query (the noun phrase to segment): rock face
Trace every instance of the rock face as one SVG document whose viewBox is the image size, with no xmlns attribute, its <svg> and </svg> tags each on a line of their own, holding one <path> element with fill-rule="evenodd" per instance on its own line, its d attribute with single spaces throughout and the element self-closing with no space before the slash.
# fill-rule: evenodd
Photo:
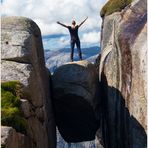
<svg viewBox="0 0 148 148">
<path fill-rule="evenodd" d="M 127 7 L 121 12 L 117 12 L 105 17 L 103 21 L 101 47 L 101 55 L 99 73 L 99 78 L 102 84 L 103 100 L 103 109 L 102 129 L 104 137 L 103 137 L 105 148 L 146 148 L 146 131 L 147 127 L 146 118 L 146 78 L 146 72 L 147 42 L 146 29 L 147 15 L 146 0 L 141 1 L 139 0 L 135 0 Z"/>
<path fill-rule="evenodd" d="M 13 146 L 15 148 L 25 148 L 32 147 L 32 143 L 30 139 L 26 136 L 22 134 L 16 132 L 15 129 L 11 128 L 12 127 L 2 126 L 1 129 L 1 146 L 2 148 L 6 147 L 4 148 L 9 148 Z"/>
<path fill-rule="evenodd" d="M 58 68 L 53 75 L 52 79 L 53 81 L 54 103 L 56 111 L 56 119 L 58 128 L 63 138 L 68 142 L 74 142 L 89 141 L 95 139 L 95 135 L 99 125 L 98 120 L 99 122 L 99 114 L 98 116 L 99 109 L 99 105 L 100 101 L 98 101 L 99 93 L 98 78 L 96 70 L 94 66 L 90 63 L 86 61 L 78 61 L 80 62 L 76 62 L 68 63 Z"/>
<path fill-rule="evenodd" d="M 2 66 L 1 64 L 2 70 L 1 77 L 2 81 L 8 81 L 15 80 L 19 81 L 24 85 L 23 92 L 22 104 L 22 108 L 24 115 L 27 120 L 28 126 L 27 137 L 31 140 L 32 144 L 26 148 L 54 148 L 56 145 L 56 138 L 55 125 L 50 94 L 49 74 L 45 67 L 43 49 L 40 30 L 36 24 L 32 20 L 22 17 L 2 17 L 2 52 L 1 50 Z"/>
</svg>

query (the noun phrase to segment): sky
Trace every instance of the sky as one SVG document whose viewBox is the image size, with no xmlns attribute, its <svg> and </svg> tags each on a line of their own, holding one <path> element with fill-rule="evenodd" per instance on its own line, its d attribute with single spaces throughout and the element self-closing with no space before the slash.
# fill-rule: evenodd
<svg viewBox="0 0 148 148">
<path fill-rule="evenodd" d="M 88 16 L 88 18 L 86 22 L 79 28 L 79 35 L 81 42 L 81 44 L 82 48 L 94 46 L 99 46 L 100 38 L 100 31 L 102 20 L 100 16 L 100 11 L 103 6 L 107 1 L 108 0 L 23 0 L 25 1 L 19 0 L 1 0 L 1 14 L 5 16 L 22 16 L 30 18 L 37 23 L 41 30 L 44 48 L 45 49 L 53 50 L 61 48 L 69 47 L 70 38 L 68 29 L 65 28 L 57 24 L 56 22 L 59 21 L 67 25 L 71 25 L 71 20 L 75 19 L 77 24 L 78 24 L 82 21 Z"/>
</svg>

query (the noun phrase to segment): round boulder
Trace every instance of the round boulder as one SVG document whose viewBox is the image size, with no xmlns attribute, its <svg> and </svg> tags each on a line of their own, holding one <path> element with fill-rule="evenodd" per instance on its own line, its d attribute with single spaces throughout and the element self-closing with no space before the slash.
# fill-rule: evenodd
<svg viewBox="0 0 148 148">
<path fill-rule="evenodd" d="M 89 141 L 94 139 L 95 137 L 96 132 L 99 126 L 99 119 L 98 112 L 100 101 L 98 81 L 98 75 L 96 69 L 94 65 L 87 61 L 80 61 L 76 62 L 70 62 L 58 68 L 54 73 L 52 78 L 53 84 L 53 90 L 54 102 L 56 118 L 56 122 L 59 130 L 61 134 L 65 141 L 70 142 L 74 142 Z"/>
</svg>

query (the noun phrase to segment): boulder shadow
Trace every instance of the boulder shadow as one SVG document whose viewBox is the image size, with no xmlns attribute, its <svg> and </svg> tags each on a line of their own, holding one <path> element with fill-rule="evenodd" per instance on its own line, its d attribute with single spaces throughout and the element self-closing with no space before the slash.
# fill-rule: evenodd
<svg viewBox="0 0 148 148">
<path fill-rule="evenodd" d="M 146 148 L 147 146 L 147 135 L 144 128 L 137 120 L 134 116 L 130 115 L 130 113 L 128 109 L 125 104 L 125 100 L 122 95 L 120 91 L 114 87 L 108 86 L 107 80 L 105 75 L 102 72 L 100 85 L 101 95 L 101 105 L 101 111 L 102 109 L 101 117 L 101 121 L 100 125 L 102 138 L 104 148 Z"/>
</svg>

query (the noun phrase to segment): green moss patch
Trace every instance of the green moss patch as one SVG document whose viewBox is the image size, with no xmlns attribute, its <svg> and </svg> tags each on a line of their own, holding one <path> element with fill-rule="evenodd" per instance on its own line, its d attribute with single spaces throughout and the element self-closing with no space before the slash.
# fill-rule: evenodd
<svg viewBox="0 0 148 148">
<path fill-rule="evenodd" d="M 5 82 L 1 84 L 1 124 L 5 126 L 10 126 L 14 128 L 17 132 L 26 133 L 26 130 L 27 126 L 25 118 L 23 118 L 23 112 L 22 114 L 20 106 L 21 104 L 20 100 L 21 92 L 21 88 L 22 86 L 20 82 L 16 81 L 8 81 L 10 82 Z"/>
<path fill-rule="evenodd" d="M 133 1 L 131 0 L 109 0 L 103 7 L 100 13 L 101 17 L 105 17 L 104 16 L 112 14 L 112 13 L 121 11 L 123 9 Z"/>
</svg>

